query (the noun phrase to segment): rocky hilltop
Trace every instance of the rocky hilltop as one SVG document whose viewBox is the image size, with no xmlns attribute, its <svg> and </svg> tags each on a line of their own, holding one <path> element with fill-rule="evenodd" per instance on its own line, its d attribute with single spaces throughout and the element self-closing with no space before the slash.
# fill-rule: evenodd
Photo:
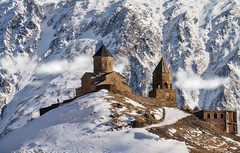
<svg viewBox="0 0 240 153">
<path fill-rule="evenodd" d="M 240 148 L 240 138 L 233 135 L 225 133 L 191 115 L 176 108 L 172 108 L 164 107 L 162 108 L 150 105 L 140 96 L 128 94 L 131 98 L 118 94 L 111 93 L 106 90 L 100 90 L 100 91 L 88 94 L 75 99 L 71 102 L 63 105 L 50 111 L 38 118 L 31 121 L 25 125 L 8 133 L 1 137 L 0 142 L 1 152 L 69 152 L 67 151 L 76 152 L 144 152 L 150 151 L 153 152 L 172 152 L 176 153 L 195 152 L 237 152 Z M 23 120 L 23 117 L 18 120 Z"/>
</svg>

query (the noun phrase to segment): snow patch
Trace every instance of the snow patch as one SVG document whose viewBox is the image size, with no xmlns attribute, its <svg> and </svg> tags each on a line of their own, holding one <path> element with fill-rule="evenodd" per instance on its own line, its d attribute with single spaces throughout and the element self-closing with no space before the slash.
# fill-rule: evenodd
<svg viewBox="0 0 240 153">
<path fill-rule="evenodd" d="M 175 129 L 168 129 L 168 131 L 172 134 L 176 133 L 178 131 Z"/>
<path fill-rule="evenodd" d="M 39 41 L 39 45 L 37 54 L 39 58 L 40 57 L 41 58 L 46 52 L 50 46 L 51 42 L 55 39 L 54 34 L 55 34 L 55 30 L 51 27 L 53 26 L 49 27 L 47 24 L 47 20 L 48 21 L 46 17 L 45 21 L 44 19 L 40 26 L 41 30 L 41 33 Z"/>
<path fill-rule="evenodd" d="M 146 128 L 159 127 L 161 127 L 166 125 L 170 125 L 176 123 L 177 121 L 190 115 L 190 114 L 184 112 L 180 110 L 175 108 L 170 108 L 166 107 L 164 108 L 165 110 L 165 117 L 163 121 L 163 122 L 156 124 L 151 125 Z"/>
<path fill-rule="evenodd" d="M 157 108 L 159 109 L 154 109 L 154 111 L 151 111 L 151 113 L 154 117 L 156 120 L 161 120 L 163 117 L 163 109 L 161 108 Z"/>
<path fill-rule="evenodd" d="M 135 106 L 136 107 L 146 108 L 144 106 L 128 98 L 125 98 L 125 102 L 129 103 Z"/>
</svg>

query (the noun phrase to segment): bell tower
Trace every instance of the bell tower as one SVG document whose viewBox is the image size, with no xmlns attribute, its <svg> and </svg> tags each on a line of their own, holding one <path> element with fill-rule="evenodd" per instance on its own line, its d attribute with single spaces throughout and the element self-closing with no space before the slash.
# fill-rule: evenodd
<svg viewBox="0 0 240 153">
<path fill-rule="evenodd" d="M 149 93 L 149 97 L 156 98 L 158 102 L 157 102 L 160 106 L 162 102 L 163 103 L 167 102 L 169 103 L 165 106 L 172 107 L 177 107 L 176 96 L 176 90 L 174 89 L 172 89 L 172 74 L 170 70 L 165 62 L 163 58 L 161 60 L 155 69 L 153 73 L 153 88 Z"/>
<path fill-rule="evenodd" d="M 112 72 L 113 70 L 113 56 L 108 50 L 105 46 L 104 43 L 98 50 L 93 57 L 94 59 L 94 73 L 98 74 L 99 75 L 106 73 Z"/>
<path fill-rule="evenodd" d="M 157 66 L 153 73 L 153 89 L 172 89 L 172 74 L 170 70 L 165 62 L 163 58 L 162 58 L 158 65 Z"/>
</svg>

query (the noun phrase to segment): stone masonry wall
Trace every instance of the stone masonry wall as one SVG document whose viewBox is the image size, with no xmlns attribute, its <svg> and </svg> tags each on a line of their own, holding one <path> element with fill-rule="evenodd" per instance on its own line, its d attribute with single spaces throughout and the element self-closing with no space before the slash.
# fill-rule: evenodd
<svg viewBox="0 0 240 153">
<path fill-rule="evenodd" d="M 98 73 L 102 74 L 110 72 L 114 71 L 113 70 L 113 57 L 109 57 L 109 56 L 107 57 L 98 56 L 94 57 L 94 73 L 100 74 Z"/>
</svg>

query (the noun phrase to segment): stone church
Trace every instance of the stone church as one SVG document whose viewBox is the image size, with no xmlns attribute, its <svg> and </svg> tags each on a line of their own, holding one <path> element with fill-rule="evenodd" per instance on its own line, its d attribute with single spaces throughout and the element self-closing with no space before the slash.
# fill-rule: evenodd
<svg viewBox="0 0 240 153">
<path fill-rule="evenodd" d="M 113 70 L 113 56 L 103 44 L 98 50 L 93 57 L 94 63 L 94 72 L 87 72 L 82 76 L 81 81 L 82 86 L 76 89 L 76 96 L 72 99 L 66 100 L 61 103 L 54 104 L 48 107 L 40 109 L 40 115 L 44 114 L 50 110 L 60 106 L 63 104 L 68 103 L 72 101 L 78 97 L 91 92 L 97 91 L 101 89 L 106 89 L 110 91 L 119 91 L 122 93 L 130 95 L 134 95 L 141 98 L 146 103 L 157 106 L 166 107 L 177 107 L 176 96 L 176 90 L 172 88 L 172 74 L 170 70 L 165 62 L 163 57 L 155 69 L 153 73 L 153 80 L 152 89 L 149 93 L 149 97 L 141 97 L 140 94 L 132 93 L 132 87 L 126 83 L 126 79 L 120 74 L 114 71 Z M 203 110 L 193 113 L 198 117 L 203 120 L 228 133 L 237 133 L 237 113 L 234 111 L 212 110 Z"/>
<path fill-rule="evenodd" d="M 153 89 L 149 93 L 149 97 L 143 97 L 139 95 L 141 94 L 136 93 L 132 93 L 132 87 L 126 83 L 126 78 L 121 75 L 113 70 L 113 56 L 103 44 L 98 50 L 93 57 L 94 63 L 94 72 L 87 72 L 82 76 L 81 81 L 81 87 L 76 89 L 76 95 L 73 99 L 64 100 L 63 102 L 54 104 L 50 106 L 46 107 L 40 109 L 40 115 L 42 115 L 53 109 L 54 109 L 64 104 L 71 102 L 77 98 L 83 95 L 88 93 L 97 91 L 101 89 L 106 89 L 110 91 L 116 91 L 120 93 L 137 97 L 144 101 L 144 103 L 164 107 L 177 107 L 176 96 L 176 90 L 172 89 L 172 74 L 170 70 L 165 62 L 162 57 L 160 62 L 153 73 Z"/>
<path fill-rule="evenodd" d="M 101 89 L 107 89 L 110 91 L 119 91 L 123 93 L 132 93 L 132 87 L 126 83 L 126 79 L 122 75 L 118 73 L 113 71 L 113 56 L 103 44 L 98 50 L 93 57 L 94 63 L 94 72 L 87 72 L 82 76 L 81 80 L 82 86 L 76 89 L 76 96 L 78 97 L 91 92 L 97 91 Z M 176 96 L 176 90 L 172 89 L 172 74 L 170 70 L 165 62 L 163 58 L 162 58 L 153 73 L 153 89 L 149 93 L 149 102 L 160 106 L 166 104 L 166 103 L 173 107 L 177 107 Z"/>
<path fill-rule="evenodd" d="M 76 97 L 81 96 L 87 93 L 88 93 L 102 89 L 107 89 L 111 91 L 115 91 L 132 92 L 132 87 L 126 83 L 126 79 L 120 74 L 114 71 L 113 70 L 113 57 L 112 55 L 105 46 L 104 43 L 95 54 L 93 57 L 94 61 L 94 72 L 87 72 L 82 76 L 81 81 L 82 85 L 80 88 L 76 89 Z"/>
</svg>

